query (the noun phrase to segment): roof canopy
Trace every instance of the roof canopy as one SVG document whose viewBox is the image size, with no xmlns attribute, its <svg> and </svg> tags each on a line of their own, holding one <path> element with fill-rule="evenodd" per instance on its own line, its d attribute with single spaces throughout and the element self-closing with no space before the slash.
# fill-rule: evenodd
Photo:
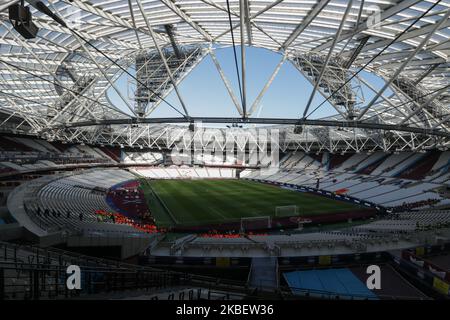
<svg viewBox="0 0 450 320">
<path fill-rule="evenodd" d="M 228 0 L 101 0 L 42 0 L 43 4 L 61 19 L 63 24 L 38 9 L 37 0 L 25 2 L 31 9 L 34 24 L 40 29 L 36 38 L 27 40 L 15 31 L 8 15 L 8 7 L 19 1 L 8 1 L 0 5 L 0 129 L 39 135 L 52 139 L 80 142 L 150 146 L 162 136 L 162 132 L 180 127 L 160 124 L 200 120 L 204 122 L 273 124 L 283 131 L 290 147 L 315 143 L 315 149 L 344 150 L 360 150 L 362 140 L 367 141 L 367 148 L 383 148 L 409 149 L 437 145 L 446 147 L 449 134 L 450 70 L 449 66 L 450 44 L 450 1 L 382 0 Z M 296 119 L 257 119 L 253 115 L 258 102 L 246 101 L 245 46 L 265 48 L 281 55 L 280 65 L 273 71 L 274 77 L 283 63 L 289 61 L 308 79 L 314 88 L 309 101 Z M 192 118 L 177 86 L 207 55 L 211 55 L 224 83 L 241 118 Z M 232 91 L 213 52 L 218 48 L 234 45 L 242 47 L 242 98 Z M 115 81 L 137 63 L 135 101 L 130 102 L 116 86 Z M 335 110 L 335 116 L 319 120 L 308 118 L 316 106 L 310 103 L 315 95 L 322 95 Z M 151 116 L 155 109 L 167 102 L 166 96 L 175 91 L 179 104 L 170 106 L 179 112 L 177 119 L 156 119 Z M 372 72 L 386 80 L 383 88 L 376 88 L 360 76 L 362 71 Z M 115 90 L 129 109 L 125 113 L 107 98 L 107 90 Z M 272 84 L 269 79 L 257 101 Z M 363 92 L 373 92 L 370 99 L 365 98 Z M 148 140 L 142 141 L 144 131 Z M 294 125 L 303 129 L 294 131 Z"/>
</svg>

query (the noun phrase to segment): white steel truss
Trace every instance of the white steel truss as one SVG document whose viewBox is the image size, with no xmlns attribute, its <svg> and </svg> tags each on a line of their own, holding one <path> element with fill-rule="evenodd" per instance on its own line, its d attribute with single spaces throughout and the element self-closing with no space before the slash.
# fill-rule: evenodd
<svg viewBox="0 0 450 320">
<path fill-rule="evenodd" d="M 206 56 L 210 54 L 235 108 L 241 116 L 235 122 L 243 125 L 242 136 L 250 135 L 253 126 L 245 126 L 284 63 L 292 63 L 313 86 L 308 105 L 298 109 L 298 125 L 290 119 L 283 125 L 273 122 L 280 134 L 280 149 L 341 152 L 365 150 L 417 150 L 433 147 L 447 148 L 450 134 L 450 0 L 258 0 L 229 0 L 230 13 L 224 0 L 42 0 L 44 4 L 65 22 L 64 26 L 30 5 L 34 1 L 25 1 L 31 8 L 34 23 L 41 29 L 35 39 L 25 40 L 13 29 L 8 16 L 8 7 L 18 1 L 2 0 L 0 4 L 0 130 L 18 132 L 71 142 L 156 148 L 175 148 L 170 132 L 190 132 L 186 125 L 166 125 L 174 121 L 146 121 L 174 89 L 181 103 L 180 109 L 189 124 L 189 106 L 184 103 L 176 87 Z M 245 46 L 264 48 L 280 54 L 280 61 L 255 101 L 248 101 L 245 84 L 252 80 L 245 70 Z M 241 45 L 243 98 L 239 101 L 214 54 L 215 49 L 232 46 L 232 29 L 236 45 Z M 135 67 L 141 57 L 139 78 L 130 80 L 137 89 L 130 94 L 135 104 L 131 105 L 114 84 L 125 70 Z M 337 114 L 317 123 L 308 121 L 317 108 L 311 101 L 319 93 L 335 110 Z M 129 113 L 122 111 L 106 93 L 111 87 L 127 105 Z M 372 73 L 385 80 L 381 90 L 360 75 L 364 72 Z M 222 133 L 227 129 L 202 129 Z M 182 54 L 175 51 L 174 43 Z"/>
</svg>

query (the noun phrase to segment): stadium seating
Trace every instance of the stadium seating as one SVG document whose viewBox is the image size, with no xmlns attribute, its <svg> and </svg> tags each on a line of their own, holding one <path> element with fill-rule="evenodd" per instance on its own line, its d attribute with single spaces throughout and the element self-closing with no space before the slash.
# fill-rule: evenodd
<svg viewBox="0 0 450 320">
<path fill-rule="evenodd" d="M 27 138 L 13 137 L 2 137 L 2 150 L 0 150 L 0 176 L 8 176 L 19 173 L 27 173 L 35 171 L 39 171 L 64 168 L 69 167 L 73 168 L 79 165 L 110 164 L 117 163 L 117 160 L 107 154 L 114 154 L 111 152 L 103 152 L 108 148 L 99 149 L 101 148 L 82 145 L 72 146 L 53 143 L 43 140 Z"/>
<path fill-rule="evenodd" d="M 286 153 L 281 162 L 279 171 L 266 174 L 259 170 L 247 169 L 240 172 L 240 178 L 306 186 L 353 197 L 391 208 L 395 214 L 402 213 L 394 218 L 382 219 L 337 233 L 318 233 L 315 239 L 305 235 L 290 239 L 271 237 L 271 244 L 255 235 L 249 243 L 241 238 L 235 239 L 236 243 L 246 242 L 245 248 L 273 252 L 288 248 L 309 250 L 333 246 L 362 248 L 382 240 L 366 234 L 373 231 L 383 237 L 387 234 L 409 233 L 420 228 L 438 228 L 448 224 L 447 213 L 437 209 L 430 215 L 420 213 L 416 216 L 407 216 L 405 212 L 418 209 L 435 208 L 449 204 L 449 200 L 435 190 L 444 184 L 435 181 L 445 181 L 446 169 L 450 161 L 449 154 L 437 152 L 432 155 L 420 153 L 387 154 L 380 152 L 364 153 L 349 155 L 309 155 L 303 152 Z M 50 175 L 31 184 L 24 201 L 29 215 L 36 224 L 50 232 L 65 230 L 76 233 L 83 232 L 139 234 L 140 231 L 128 225 L 118 225 L 107 219 L 100 221 L 96 210 L 113 211 L 106 201 L 106 194 L 113 186 L 141 176 L 157 179 L 213 179 L 236 178 L 236 168 L 212 166 L 162 165 L 162 153 L 122 151 L 123 163 L 129 165 L 128 171 L 116 169 L 91 169 L 87 171 Z M 95 161 L 103 159 L 109 163 L 115 163 L 112 153 L 100 148 L 79 145 L 75 146 L 65 146 L 45 142 L 35 146 L 33 139 L 23 140 L 13 139 L 11 144 L 16 148 L 20 147 L 34 151 L 5 151 L 14 153 L 15 159 L 1 163 L 4 172 L 23 172 L 56 166 L 60 163 Z M 208 250 L 212 243 L 205 245 L 205 238 L 196 238 L 184 244 L 183 252 L 198 252 Z M 425 177 L 424 181 L 408 179 L 404 176 L 415 172 Z M 425 159 L 430 172 L 424 173 L 420 159 Z M 233 244 L 222 244 L 224 250 L 232 250 Z M 36 158 L 31 161 L 31 154 Z M 37 207 L 41 208 L 38 216 Z M 45 215 L 45 208 L 50 211 Z"/>
<path fill-rule="evenodd" d="M 226 168 L 206 167 L 202 168 L 185 166 L 171 166 L 169 167 L 134 167 L 131 171 L 141 176 L 157 179 L 193 179 L 210 178 L 214 179 L 221 178 L 236 178 L 236 169 L 230 168 Z"/>
<path fill-rule="evenodd" d="M 162 154 L 160 153 L 148 152 L 123 152 L 122 159 L 123 157 L 123 163 L 130 164 L 140 164 L 138 163 L 150 165 L 156 164 L 154 165 L 161 163 L 162 159 Z"/>
</svg>

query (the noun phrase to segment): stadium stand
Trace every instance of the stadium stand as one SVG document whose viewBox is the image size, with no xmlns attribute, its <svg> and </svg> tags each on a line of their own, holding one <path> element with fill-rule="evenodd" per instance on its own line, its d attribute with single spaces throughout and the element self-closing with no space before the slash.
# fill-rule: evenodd
<svg viewBox="0 0 450 320">
<path fill-rule="evenodd" d="M 420 173 L 423 169 L 432 165 L 427 160 L 433 163 L 438 156 L 435 152 L 414 154 L 410 153 L 393 154 L 389 155 L 377 152 L 372 154 L 356 154 L 349 157 L 331 170 L 321 166 L 314 160 L 308 160 L 308 156 L 300 152 L 286 156 L 288 158 L 282 160 L 279 172 L 271 176 L 258 177 L 258 171 L 254 171 L 245 175 L 246 178 L 272 182 L 306 186 L 315 188 L 319 182 L 319 188 L 339 194 L 346 194 L 378 204 L 383 206 L 400 210 L 408 204 L 410 208 L 426 208 L 449 205 L 450 200 L 436 191 L 445 185 L 445 181 L 443 176 L 430 179 L 430 175 L 436 175 L 434 170 L 428 173 Z M 401 174 L 407 171 L 412 172 L 416 171 L 424 181 L 403 178 Z M 439 166 L 446 161 L 447 156 L 443 153 L 433 167 Z"/>
<path fill-rule="evenodd" d="M 34 151 L 22 151 L 20 162 L 18 156 L 8 163 L 11 170 L 25 174 L 38 173 L 31 179 L 25 177 L 6 180 L 3 204 L 12 215 L 0 216 L 3 225 L 22 225 L 44 237 L 58 234 L 66 238 L 83 236 L 92 239 L 99 238 L 145 239 L 149 234 L 156 233 L 150 242 L 154 259 L 169 256 L 192 258 L 210 256 L 232 257 L 273 256 L 285 257 L 300 256 L 315 256 L 330 253 L 349 254 L 357 252 L 377 252 L 385 250 L 400 250 L 435 237 L 435 233 L 450 227 L 450 212 L 442 209 L 448 201 L 444 194 L 434 191 L 445 186 L 428 178 L 438 171 L 423 172 L 424 168 L 441 167 L 447 156 L 440 152 L 403 155 L 376 153 L 340 157 L 330 166 L 325 163 L 334 156 L 319 155 L 309 156 L 303 152 L 287 153 L 281 161 L 281 168 L 277 172 L 266 175 L 255 169 L 212 166 L 163 165 L 161 157 L 149 152 L 123 159 L 120 164 L 126 164 L 126 169 L 112 168 L 94 168 L 45 174 L 40 173 L 41 165 L 30 166 L 26 161 L 35 156 Z M 349 197 L 385 206 L 390 209 L 391 213 L 367 222 L 331 231 L 284 234 L 271 234 L 261 233 L 242 235 L 234 233 L 224 234 L 216 231 L 184 237 L 174 241 L 154 228 L 148 229 L 154 222 L 138 182 L 143 177 L 155 179 L 247 179 L 306 187 L 333 196 Z M 387 299 L 391 296 L 427 299 L 425 295 L 403 280 L 392 268 L 384 266 L 396 285 L 377 295 L 361 291 L 361 270 L 350 267 L 336 273 L 336 269 L 327 269 L 322 272 L 312 271 L 315 277 L 327 284 L 319 289 L 318 282 L 302 284 L 297 289 L 293 284 L 298 275 L 286 278 L 291 294 L 312 298 L 355 299 Z M 104 161 L 109 164 L 117 163 L 107 152 L 84 146 L 49 149 L 48 144 L 40 144 L 40 149 L 48 147 L 45 161 L 41 153 L 37 158 L 43 166 L 57 166 L 58 160 L 84 164 L 94 161 Z M 169 289 L 154 295 L 139 295 L 142 299 L 171 297 L 175 299 L 179 293 L 189 294 L 194 289 Z M 230 294 L 224 291 L 208 293 L 218 297 Z M 16 140 L 14 146 L 25 145 L 24 140 Z M 30 150 L 33 139 L 26 141 Z M 422 180 L 415 180 L 411 177 L 426 177 Z M 130 152 L 122 152 L 126 157 Z M 417 159 L 425 159 L 426 164 Z M 22 210 L 18 204 L 22 201 Z M 58 158 L 51 158 L 58 153 Z M 319 161 L 324 158 L 324 165 Z"/>
<path fill-rule="evenodd" d="M 108 211 L 111 209 L 106 202 L 106 194 L 110 187 L 125 179 L 129 179 L 135 177 L 131 174 L 122 170 L 107 170 L 99 171 L 95 170 L 89 173 L 73 174 L 58 176 L 45 177 L 40 185 L 37 180 L 23 191 L 27 194 L 24 198 L 24 206 L 27 213 L 38 226 L 48 231 L 64 230 L 70 232 L 77 233 L 81 232 L 87 234 L 94 232 L 100 233 L 105 231 L 110 235 L 114 233 L 121 234 L 131 233 L 136 235 L 141 232 L 127 225 L 116 224 L 112 221 L 103 220 L 100 224 L 96 212 L 100 210 Z"/>
<path fill-rule="evenodd" d="M 448 1 L 274 1 L 234 0 L 220 1 L 142 0 L 132 1 L 2 0 L 0 6 L 0 188 L 0 299 L 140 299 L 144 300 L 257 299 L 421 299 L 450 297 L 450 178 L 449 9 Z M 367 266 L 378 264 L 383 274 L 382 290 L 367 287 Z M 67 266 L 81 266 L 83 288 L 70 289 Z M 219 76 L 224 88 L 205 76 L 190 77 L 200 64 Z M 307 97 L 299 111 L 287 93 Z M 200 81 L 189 91 L 183 80 Z M 271 70 L 270 55 L 281 61 Z M 158 314 L 150 307 L 143 308 L 148 314 Z M 294 315 L 302 315 L 302 308 L 297 306 Z M 263 95 L 275 88 L 270 99 Z"/>
</svg>

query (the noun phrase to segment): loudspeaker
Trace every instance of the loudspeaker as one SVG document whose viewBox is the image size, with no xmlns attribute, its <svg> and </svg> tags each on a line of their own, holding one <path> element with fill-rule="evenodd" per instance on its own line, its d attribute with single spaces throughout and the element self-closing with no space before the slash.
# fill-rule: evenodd
<svg viewBox="0 0 450 320">
<path fill-rule="evenodd" d="M 14 29 L 26 39 L 31 39 L 36 38 L 39 28 L 31 22 L 27 23 L 23 23 L 19 22 L 18 23 L 14 25 Z"/>
<path fill-rule="evenodd" d="M 9 18 L 13 25 L 14 29 L 26 39 L 31 39 L 36 37 L 39 29 L 32 21 L 32 16 L 29 7 L 25 7 L 20 5 L 21 4 L 17 4 L 9 7 Z"/>
<path fill-rule="evenodd" d="M 8 8 L 9 10 L 9 19 L 12 20 L 28 20 L 31 15 L 29 8 L 30 7 L 24 7 L 18 4 L 14 4 L 16 5 L 12 5 Z"/>
</svg>

